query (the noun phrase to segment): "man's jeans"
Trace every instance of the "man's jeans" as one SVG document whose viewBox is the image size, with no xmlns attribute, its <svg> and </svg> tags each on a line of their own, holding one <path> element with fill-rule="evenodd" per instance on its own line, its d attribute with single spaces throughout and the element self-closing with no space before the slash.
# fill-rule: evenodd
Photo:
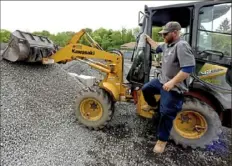
<svg viewBox="0 0 232 166">
<path fill-rule="evenodd" d="M 144 85 L 142 89 L 145 101 L 151 106 L 155 106 L 158 104 L 154 97 L 155 94 L 161 94 L 160 103 L 160 118 L 158 128 L 158 139 L 162 141 L 168 141 L 173 124 L 173 120 L 175 119 L 178 112 L 181 111 L 183 103 L 183 95 L 180 94 L 174 91 L 166 91 L 162 89 L 163 84 L 160 83 L 158 79 L 154 79 Z"/>
</svg>

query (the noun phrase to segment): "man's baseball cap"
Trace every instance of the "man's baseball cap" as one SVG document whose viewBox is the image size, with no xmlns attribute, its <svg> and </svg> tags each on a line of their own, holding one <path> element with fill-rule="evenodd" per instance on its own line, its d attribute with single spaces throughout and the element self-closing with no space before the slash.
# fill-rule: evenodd
<svg viewBox="0 0 232 166">
<path fill-rule="evenodd" d="M 160 31 L 159 34 L 163 34 L 175 31 L 175 30 L 179 31 L 177 30 L 181 30 L 181 26 L 178 22 L 172 21 L 170 22 L 169 22 L 162 28 L 164 29 Z"/>
</svg>

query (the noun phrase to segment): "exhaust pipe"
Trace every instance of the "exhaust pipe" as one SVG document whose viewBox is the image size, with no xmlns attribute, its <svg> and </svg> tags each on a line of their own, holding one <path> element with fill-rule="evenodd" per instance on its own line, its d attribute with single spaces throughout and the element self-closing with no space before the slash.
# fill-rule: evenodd
<svg viewBox="0 0 232 166">
<path fill-rule="evenodd" d="M 20 61 L 31 62 L 42 62 L 42 58 L 46 58 L 49 57 L 58 50 L 58 48 L 51 40 L 46 37 L 41 36 L 32 34 L 27 32 L 23 32 L 19 30 L 16 30 L 11 34 L 11 38 L 8 45 L 4 50 L 1 57 L 12 62 Z"/>
</svg>

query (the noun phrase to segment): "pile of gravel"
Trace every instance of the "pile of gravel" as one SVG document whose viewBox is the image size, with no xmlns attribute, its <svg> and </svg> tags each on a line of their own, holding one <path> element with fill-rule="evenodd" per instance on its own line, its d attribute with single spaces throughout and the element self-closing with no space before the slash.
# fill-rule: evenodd
<svg viewBox="0 0 232 166">
<path fill-rule="evenodd" d="M 9 63 L 5 61 L 1 61 L 1 144 L 1 159 L 2 165 L 17 165 L 21 163 L 23 165 L 36 165 L 41 163 L 58 162 L 64 162 L 70 155 L 78 150 L 82 154 L 76 155 L 74 162 L 85 161 L 85 148 L 88 149 L 92 144 L 92 135 L 86 132 L 75 123 L 74 109 L 73 109 L 75 98 L 82 85 L 80 82 L 67 74 L 57 65 L 50 66 L 28 65 L 20 63 Z M 71 133 L 75 133 L 80 132 L 73 139 Z M 83 144 L 82 140 L 90 141 L 87 145 Z M 74 146 L 72 150 L 68 146 Z M 67 132 L 69 133 L 69 137 L 67 137 Z M 69 131 L 65 130 L 69 127 Z M 62 154 L 64 150 L 66 154 Z M 73 140 L 70 143 L 69 139 Z M 73 122 L 75 125 L 71 126 Z"/>
<path fill-rule="evenodd" d="M 16 165 L 32 166 L 45 165 L 54 165 L 103 166 L 128 166 L 137 165 L 141 166 L 166 165 L 210 165 L 215 166 L 230 165 L 231 161 L 231 132 L 228 128 L 223 128 L 223 133 L 219 141 L 205 150 L 184 149 L 171 142 L 168 145 L 165 153 L 161 155 L 157 155 L 153 154 L 152 150 L 156 140 L 155 134 L 156 130 L 148 119 L 142 119 L 136 115 L 135 106 L 131 103 L 117 103 L 114 116 L 108 127 L 101 131 L 91 131 L 79 125 L 76 121 L 75 114 L 75 98 L 78 92 L 83 86 L 80 82 L 69 75 L 61 65 L 44 66 L 34 65 L 28 65 L 21 63 L 11 63 L 4 61 L 0 61 L 1 69 L 1 165 L 5 166 Z M 83 66 L 80 66 L 74 71 L 79 72 Z M 90 71 L 84 70 L 88 73 Z"/>
<path fill-rule="evenodd" d="M 8 46 L 8 43 L 0 43 L 0 61 L 3 59 L 2 56 L 3 53 L 5 48 Z"/>
<path fill-rule="evenodd" d="M 94 76 L 99 80 L 103 79 L 105 75 L 104 73 L 97 70 L 89 66 L 89 65 L 82 62 L 75 60 L 77 61 L 72 61 L 65 64 L 60 64 L 61 68 L 68 72 L 75 73 L 81 75 L 81 74 L 83 75 Z"/>
<path fill-rule="evenodd" d="M 0 43 L 0 50 L 4 50 L 8 45 L 8 43 Z"/>
<path fill-rule="evenodd" d="M 97 78 L 97 80 L 103 80 L 106 75 L 106 74 L 91 67 L 87 64 L 82 63 L 84 62 L 76 61 L 72 61 L 65 64 L 61 64 L 62 69 L 63 69 L 68 72 L 75 73 L 81 75 L 81 74 L 84 75 L 93 76 Z M 124 63 L 125 64 L 123 68 L 124 78 L 124 82 L 127 82 L 126 77 L 127 73 L 128 73 L 131 66 L 131 62 L 129 60 L 125 60 Z"/>
</svg>

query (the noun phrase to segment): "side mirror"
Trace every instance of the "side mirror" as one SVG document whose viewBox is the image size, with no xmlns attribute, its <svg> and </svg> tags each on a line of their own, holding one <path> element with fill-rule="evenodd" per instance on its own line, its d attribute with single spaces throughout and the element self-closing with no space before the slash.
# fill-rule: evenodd
<svg viewBox="0 0 232 166">
<path fill-rule="evenodd" d="M 138 25 L 141 26 L 143 25 L 144 15 L 144 13 L 140 11 L 138 15 Z"/>
<path fill-rule="evenodd" d="M 232 68 L 229 69 L 229 67 L 226 74 L 226 81 L 232 88 Z"/>
</svg>

